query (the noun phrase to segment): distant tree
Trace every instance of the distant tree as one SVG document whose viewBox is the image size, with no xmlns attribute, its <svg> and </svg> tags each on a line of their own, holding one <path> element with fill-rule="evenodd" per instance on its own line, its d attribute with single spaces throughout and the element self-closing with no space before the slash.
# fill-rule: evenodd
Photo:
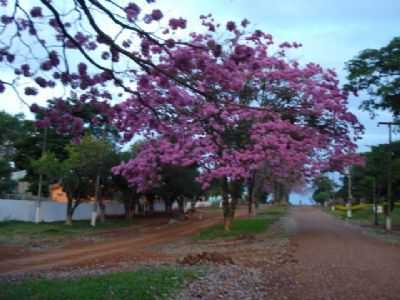
<svg viewBox="0 0 400 300">
<path fill-rule="evenodd" d="M 16 183 L 11 177 L 13 171 L 9 161 L 4 159 L 0 159 L 0 194 L 5 193 L 11 193 L 15 187 Z"/>
<path fill-rule="evenodd" d="M 14 155 L 16 150 L 15 147 L 15 142 L 23 132 L 23 115 L 19 114 L 14 116 L 3 111 L 0 111 L 0 157 L 6 158 L 10 158 Z"/>
<path fill-rule="evenodd" d="M 347 87 L 350 91 L 357 92 L 364 91 L 371 97 L 363 101 L 361 107 L 366 110 L 372 113 L 377 109 L 384 110 L 389 110 L 395 116 L 400 116 L 400 37 L 395 37 L 388 45 L 378 49 L 367 49 L 362 51 L 359 55 L 348 62 L 346 66 L 348 73 L 348 77 L 349 83 Z"/>
<path fill-rule="evenodd" d="M 387 186 L 388 146 L 384 144 L 372 147 L 371 150 L 362 154 L 366 163 L 361 166 L 354 166 L 351 168 L 352 182 L 352 193 L 355 200 L 362 200 L 368 202 L 372 202 L 373 198 L 373 183 L 375 180 L 376 192 L 377 198 L 386 198 L 387 192 Z M 400 198 L 400 142 L 393 142 L 391 148 L 393 154 L 391 166 L 392 166 L 392 186 L 394 198 Z M 347 176 L 342 178 L 342 186 L 337 193 L 338 197 L 345 198 L 347 197 L 348 182 L 347 183 Z"/>
<path fill-rule="evenodd" d="M 43 185 L 49 187 L 53 183 L 57 182 L 63 174 L 61 162 L 59 160 L 53 152 L 45 152 L 40 158 L 31 162 L 31 166 L 33 170 L 34 174 L 39 175 L 37 176 L 43 175 Z"/>
<path fill-rule="evenodd" d="M 181 215 L 184 211 L 184 202 L 185 198 L 190 199 L 194 199 L 200 196 L 202 193 L 201 185 L 195 180 L 198 175 L 198 170 L 196 165 L 188 166 L 182 166 L 166 165 L 162 167 L 160 185 L 156 190 L 155 188 L 155 193 L 163 199 L 165 203 L 167 212 L 171 213 L 172 209 L 172 205 L 174 201 L 177 201 Z"/>
<path fill-rule="evenodd" d="M 313 200 L 318 203 L 322 205 L 326 202 L 330 200 L 334 194 L 335 184 L 330 178 L 324 175 L 322 175 L 314 180 L 314 186 L 315 190 L 313 194 Z"/>
</svg>

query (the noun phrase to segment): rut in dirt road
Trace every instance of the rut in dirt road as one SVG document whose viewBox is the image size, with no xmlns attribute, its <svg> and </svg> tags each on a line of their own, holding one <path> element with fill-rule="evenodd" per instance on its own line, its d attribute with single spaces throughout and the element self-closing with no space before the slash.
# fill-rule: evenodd
<svg viewBox="0 0 400 300">
<path fill-rule="evenodd" d="M 203 228 L 216 224 L 222 220 L 219 214 L 215 216 L 210 216 L 204 220 L 193 220 L 180 224 L 167 225 L 161 228 L 151 230 L 140 233 L 133 237 L 120 238 L 102 242 L 96 242 L 91 245 L 87 246 L 70 249 L 56 249 L 35 255 L 22 258 L 4 260 L 0 262 L 0 275 L 42 271 L 46 271 L 57 268 L 78 266 L 95 261 L 99 261 L 106 262 L 113 259 L 117 255 L 128 257 L 145 253 L 152 255 L 147 249 L 151 246 L 163 243 L 171 242 L 182 237 L 194 234 Z"/>
<path fill-rule="evenodd" d="M 292 232 L 290 240 L 295 249 L 295 253 L 298 263 L 289 270 L 287 275 L 291 282 L 290 287 L 281 292 L 286 299 L 322 299 L 326 300 L 357 299 L 363 300 L 374 299 L 400 299 L 400 245 L 391 243 L 365 233 L 360 227 L 338 220 L 317 208 L 292 208 L 287 220 Z"/>
</svg>

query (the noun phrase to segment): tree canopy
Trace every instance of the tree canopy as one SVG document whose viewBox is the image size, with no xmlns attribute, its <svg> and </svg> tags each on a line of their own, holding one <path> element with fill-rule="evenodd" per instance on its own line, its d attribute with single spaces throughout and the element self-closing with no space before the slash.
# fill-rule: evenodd
<svg viewBox="0 0 400 300">
<path fill-rule="evenodd" d="M 373 113 L 377 110 L 387 110 L 393 113 L 396 117 L 400 115 L 400 37 L 396 37 L 391 40 L 389 44 L 379 49 L 365 49 L 357 56 L 348 62 L 346 68 L 349 73 L 348 76 L 349 83 L 347 86 L 348 89 L 356 93 L 362 91 L 366 92 L 369 97 L 369 99 L 363 101 L 361 107 Z"/>
</svg>

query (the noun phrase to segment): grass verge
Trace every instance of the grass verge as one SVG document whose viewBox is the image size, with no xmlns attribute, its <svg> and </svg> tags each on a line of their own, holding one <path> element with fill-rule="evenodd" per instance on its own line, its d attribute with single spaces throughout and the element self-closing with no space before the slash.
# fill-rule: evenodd
<svg viewBox="0 0 400 300">
<path fill-rule="evenodd" d="M 31 240 L 35 240 L 35 241 L 55 238 L 76 236 L 89 235 L 93 233 L 115 228 L 127 226 L 133 224 L 131 220 L 116 219 L 112 219 L 102 223 L 99 222 L 95 227 L 90 226 L 89 221 L 74 221 L 72 225 L 69 226 L 64 224 L 64 222 L 58 222 L 34 224 L 29 222 L 9 221 L 0 222 L 0 243 L 22 243 Z"/>
<path fill-rule="evenodd" d="M 225 239 L 236 238 L 245 235 L 253 235 L 261 233 L 266 231 L 268 227 L 281 218 L 287 211 L 287 207 L 281 206 L 273 206 L 262 210 L 254 217 L 243 219 L 235 219 L 232 224 L 231 231 L 227 232 L 224 229 L 222 224 L 215 225 L 202 230 L 199 234 L 194 237 L 195 240 L 205 240 L 218 239 L 220 238 Z"/>
<path fill-rule="evenodd" d="M 0 299 L 5 300 L 31 300 L 35 299 L 46 300 L 84 300 L 119 299 L 117 300 L 132 299 L 148 300 L 157 299 L 166 299 L 181 289 L 186 282 L 196 279 L 201 273 L 200 269 L 194 269 L 171 267 L 161 267 L 157 268 L 146 268 L 133 272 L 125 272 L 73 279 L 55 279 L 51 280 L 45 279 L 27 280 L 15 283 L 0 283 Z"/>
<path fill-rule="evenodd" d="M 352 212 L 352 218 L 349 220 L 346 215 L 346 211 L 338 210 L 332 211 L 327 209 L 326 212 L 340 219 L 345 220 L 354 224 L 363 226 L 366 230 L 365 232 L 373 236 L 384 240 L 388 242 L 395 243 L 400 243 L 400 236 L 399 232 L 400 226 L 400 208 L 396 207 L 392 213 L 392 222 L 393 232 L 387 232 L 384 225 L 385 223 L 385 218 L 384 214 L 378 214 L 378 222 L 379 226 L 373 226 L 373 213 L 372 208 L 373 207 L 369 206 Z"/>
<path fill-rule="evenodd" d="M 352 211 L 352 219 L 359 222 L 359 223 L 366 224 L 373 224 L 374 216 L 372 208 L 372 206 L 369 206 L 364 208 Z M 400 208 L 396 207 L 391 214 L 392 220 L 393 225 L 400 225 Z M 347 212 L 344 210 L 337 210 L 333 211 L 329 210 L 330 213 L 335 216 L 342 219 L 347 219 Z M 384 224 L 385 220 L 385 215 L 381 213 L 382 214 L 378 214 L 378 220 L 379 224 Z"/>
</svg>

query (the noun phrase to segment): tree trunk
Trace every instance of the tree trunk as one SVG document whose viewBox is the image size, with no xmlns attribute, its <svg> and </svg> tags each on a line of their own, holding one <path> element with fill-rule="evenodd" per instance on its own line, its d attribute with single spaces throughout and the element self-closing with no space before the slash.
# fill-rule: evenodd
<svg viewBox="0 0 400 300">
<path fill-rule="evenodd" d="M 95 227 L 96 225 L 97 215 L 97 211 L 99 198 L 100 180 L 100 175 L 97 175 L 96 177 L 95 190 L 95 200 L 93 204 L 92 211 L 91 222 L 91 226 Z"/>
<path fill-rule="evenodd" d="M 184 206 L 185 202 L 183 197 L 178 197 L 177 200 L 179 212 L 180 215 L 184 215 L 185 211 L 184 213 Z"/>
<path fill-rule="evenodd" d="M 256 216 L 257 212 L 257 200 L 254 194 L 251 197 L 250 201 L 251 211 L 250 215 L 252 216 Z"/>
<path fill-rule="evenodd" d="M 232 196 L 229 190 L 229 186 L 226 178 L 225 178 L 222 183 L 222 189 L 223 205 L 224 225 L 224 229 L 225 231 L 229 231 L 231 230 L 231 226 L 235 215 L 236 206 L 238 202 L 238 199 L 235 190 Z"/>
<path fill-rule="evenodd" d="M 150 195 L 147 197 L 148 209 L 151 215 L 154 214 L 154 199 L 155 201 L 154 197 L 155 199 L 154 195 Z"/>
<path fill-rule="evenodd" d="M 166 199 L 165 202 L 165 212 L 170 215 L 172 214 L 172 209 L 173 199 Z"/>
<path fill-rule="evenodd" d="M 274 183 L 273 194 L 273 202 L 274 204 L 285 205 L 289 204 L 289 196 L 290 190 L 287 185 L 277 182 Z"/>
<path fill-rule="evenodd" d="M 251 216 L 253 215 L 253 205 L 252 201 L 253 201 L 254 186 L 254 182 L 253 177 L 250 181 L 249 179 L 248 190 L 248 215 Z"/>
<path fill-rule="evenodd" d="M 41 174 L 40 173 L 39 180 L 38 193 L 38 197 L 36 201 L 35 218 L 35 223 L 37 224 L 41 222 L 41 204 L 42 192 L 42 188 L 43 182 L 42 184 L 43 179 L 43 175 Z"/>
<path fill-rule="evenodd" d="M 196 203 L 198 199 L 196 198 L 198 197 L 192 197 L 190 203 L 191 204 L 190 207 L 191 211 L 195 211 L 196 209 Z"/>
<path fill-rule="evenodd" d="M 123 202 L 124 204 L 124 209 L 125 219 L 130 219 L 131 217 L 131 203 L 130 199 L 125 198 Z"/>
<path fill-rule="evenodd" d="M 101 200 L 99 203 L 100 212 L 99 217 L 101 223 L 104 223 L 105 221 L 105 205 Z"/>
<path fill-rule="evenodd" d="M 67 203 L 66 220 L 66 225 L 72 225 L 72 219 L 73 213 L 72 204 L 72 200 L 69 196 L 67 199 Z"/>
<path fill-rule="evenodd" d="M 129 199 L 125 199 L 124 203 L 125 215 L 126 219 L 132 219 L 136 213 L 137 205 L 137 199 L 135 198 L 131 198 Z"/>
<path fill-rule="evenodd" d="M 231 227 L 233 219 L 231 215 L 229 214 L 225 215 L 227 216 L 224 215 L 224 230 L 228 232 L 231 230 Z"/>
</svg>

